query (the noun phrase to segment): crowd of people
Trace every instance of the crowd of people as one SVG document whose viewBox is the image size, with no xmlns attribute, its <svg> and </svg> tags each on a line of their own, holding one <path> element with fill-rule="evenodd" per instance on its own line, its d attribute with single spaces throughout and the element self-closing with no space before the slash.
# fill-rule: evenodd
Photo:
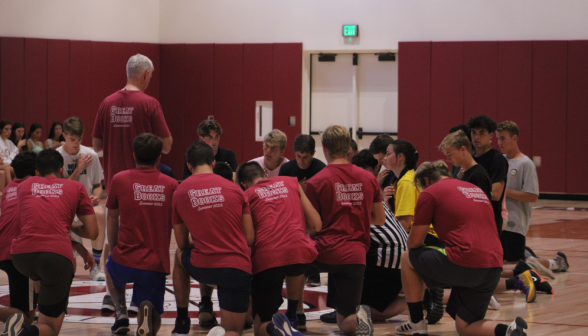
<svg viewBox="0 0 588 336">
<path fill-rule="evenodd" d="M 198 324 L 210 328 L 209 336 L 239 336 L 248 325 L 260 336 L 293 336 L 307 330 L 303 301 L 305 283 L 320 284 L 320 273 L 328 274 L 327 306 L 335 309 L 319 318 L 326 323 L 336 323 L 342 333 L 370 336 L 374 333 L 373 321 L 382 321 L 408 311 L 409 319 L 394 329 L 397 335 L 427 334 L 427 326 L 442 319 L 444 303 L 460 335 L 526 336 L 527 323 L 519 316 L 509 325 L 484 319 L 488 308 L 501 309 L 493 294 L 518 289 L 531 304 L 539 291 L 553 295 L 553 289 L 545 278 L 570 268 L 565 254 L 559 251 L 553 259 L 538 258 L 526 244 L 532 206 L 539 194 L 535 165 L 518 148 L 519 129 L 512 120 L 498 124 L 489 116 L 479 115 L 452 129 L 445 139 L 439 139 L 439 149 L 453 165 L 452 171 L 444 161 L 419 163 L 419 153 L 410 141 L 383 134 L 376 137 L 367 149 L 359 150 L 346 127 L 331 125 L 320 136 L 326 163 L 315 158 L 315 138 L 300 134 L 294 140 L 295 161 L 283 157 L 288 139 L 281 130 L 271 130 L 263 140 L 263 155 L 239 165 L 234 151 L 219 146 L 223 127 L 214 120 L 202 120 L 197 129 L 198 139 L 186 149 L 183 179 L 179 184 L 170 169 L 159 161 L 171 151 L 173 140 L 158 100 L 144 94 L 154 70 L 150 59 L 138 53 L 127 61 L 127 85 L 102 101 L 92 133 L 93 148 L 80 145 L 86 129 L 77 116 L 53 123 L 47 141 L 41 142 L 42 127 L 33 123 L 27 140 L 22 123 L 1 121 L 0 156 L 1 160 L 0 268 L 9 276 L 10 308 L 0 308 L 0 321 L 6 322 L 3 335 L 59 335 L 67 307 L 78 254 L 93 280 L 106 281 L 107 289 L 102 308 L 115 314 L 111 332 L 118 335 L 130 332 L 129 311 L 138 312 L 137 336 L 156 335 L 161 326 L 167 275 L 172 274 L 177 313 L 173 335 L 189 335 L 191 324 L 188 309 L 192 278 L 199 282 Z M 220 326 L 213 309 L 212 295 L 216 286 L 220 311 Z M 132 304 L 126 306 L 125 293 L 128 283 L 133 283 Z M 287 295 L 287 309 L 284 315 L 280 310 L 284 282 Z M 172 232 L 178 247 L 170 264 L 170 247 Z M 104 181 L 107 197 L 105 207 L 100 204 Z M 81 244 L 83 239 L 91 239 L 92 253 Z M 98 151 L 103 151 L 104 165 L 98 160 Z M 500 151 L 491 146 L 495 135 Z M 36 308 L 40 315 L 34 324 Z"/>
</svg>

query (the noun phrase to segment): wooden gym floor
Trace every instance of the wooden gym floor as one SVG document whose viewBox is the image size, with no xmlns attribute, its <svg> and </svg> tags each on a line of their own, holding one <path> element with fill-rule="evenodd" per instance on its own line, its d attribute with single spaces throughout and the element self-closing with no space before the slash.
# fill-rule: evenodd
<svg viewBox="0 0 588 336">
<path fill-rule="evenodd" d="M 500 311 L 488 310 L 486 318 L 508 324 L 517 316 L 523 317 L 529 324 L 528 335 L 588 335 L 588 305 L 585 296 L 588 289 L 588 264 L 581 260 L 588 257 L 588 202 L 539 201 L 533 213 L 532 225 L 527 236 L 527 244 L 541 257 L 553 258 L 558 250 L 566 253 L 571 266 L 569 272 L 556 274 L 556 280 L 549 280 L 555 290 L 555 295 L 538 294 L 535 302 L 527 305 L 523 294 L 516 292 L 505 292 L 496 296 L 501 305 Z M 111 314 L 101 314 L 100 309 L 105 288 L 103 282 L 89 281 L 89 277 L 78 257 L 78 266 L 70 298 L 69 313 L 63 326 L 61 335 L 91 336 L 104 335 L 111 335 L 110 327 L 114 320 Z M 326 294 L 326 285 L 315 288 L 307 288 L 304 299 L 309 308 L 307 325 L 309 330 L 305 335 L 341 335 L 336 325 L 322 323 L 317 319 L 321 313 L 331 311 L 325 306 Z M 158 335 L 170 335 L 175 317 L 175 303 L 170 282 L 166 295 L 165 312 L 162 327 Z M 429 335 L 457 335 L 453 320 L 446 314 L 438 324 L 429 327 Z M 405 313 L 382 323 L 375 324 L 376 335 L 394 335 L 394 327 L 407 318 Z M 0 271 L 0 305 L 9 305 L 6 274 Z M 197 327 L 197 308 L 191 304 L 190 311 L 192 326 L 191 335 L 206 335 L 208 330 Z M 190 295 L 193 302 L 199 302 L 199 290 L 195 287 Z M 171 252 L 176 249 L 175 241 L 172 241 Z M 134 334 L 136 327 L 132 325 L 130 334 Z M 248 329 L 243 334 L 252 334 L 252 330 Z M 90 243 L 85 240 L 84 244 L 90 249 Z M 127 290 L 128 302 L 132 291 Z M 4 325 L 0 323 L 2 330 Z"/>
</svg>

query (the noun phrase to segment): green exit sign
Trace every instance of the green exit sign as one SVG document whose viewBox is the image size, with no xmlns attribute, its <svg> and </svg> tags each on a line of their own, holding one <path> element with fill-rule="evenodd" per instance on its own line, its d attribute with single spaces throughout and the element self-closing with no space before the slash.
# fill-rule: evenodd
<svg viewBox="0 0 588 336">
<path fill-rule="evenodd" d="M 343 25 L 343 37 L 357 37 L 358 35 L 358 25 Z"/>
</svg>

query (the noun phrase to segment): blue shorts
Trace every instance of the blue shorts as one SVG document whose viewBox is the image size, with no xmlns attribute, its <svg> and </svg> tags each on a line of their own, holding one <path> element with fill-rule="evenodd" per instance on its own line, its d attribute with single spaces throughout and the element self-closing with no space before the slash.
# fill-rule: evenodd
<svg viewBox="0 0 588 336">
<path fill-rule="evenodd" d="M 220 309 L 235 313 L 245 313 L 248 311 L 251 288 L 251 274 L 235 268 L 206 268 L 194 267 L 191 263 L 191 249 L 187 249 L 182 252 L 181 259 L 182 265 L 188 272 L 192 278 L 203 284 L 216 285 Z"/>
<path fill-rule="evenodd" d="M 150 301 L 155 309 L 159 314 L 163 314 L 163 310 L 166 281 L 166 275 L 165 273 L 131 268 L 118 264 L 109 256 L 106 266 L 115 287 L 119 290 L 125 289 L 127 283 L 134 283 L 133 290 L 132 301 L 137 307 L 145 300 Z"/>
</svg>

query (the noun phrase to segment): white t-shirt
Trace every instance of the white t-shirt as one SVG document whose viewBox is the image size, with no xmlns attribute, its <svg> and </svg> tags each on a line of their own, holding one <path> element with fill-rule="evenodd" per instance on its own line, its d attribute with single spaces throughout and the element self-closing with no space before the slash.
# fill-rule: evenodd
<svg viewBox="0 0 588 336">
<path fill-rule="evenodd" d="M 80 155 L 84 156 L 88 154 L 92 155 L 92 164 L 83 171 L 79 176 L 77 180 L 84 185 L 89 195 L 92 195 L 93 185 L 101 183 L 101 181 L 104 177 L 102 168 L 98 156 L 94 150 L 80 144 L 80 149 L 77 155 L 70 155 L 64 150 L 63 146 L 56 149 L 64 158 L 63 178 L 68 178 L 74 172 L 77 167 L 77 162 Z"/>
<path fill-rule="evenodd" d="M 0 158 L 4 159 L 3 163 L 10 164 L 14 158 L 19 152 L 17 147 L 13 144 L 11 140 L 8 139 L 4 140 L 0 137 Z"/>
<path fill-rule="evenodd" d="M 275 177 L 279 176 L 279 173 L 281 165 L 289 161 L 287 158 L 283 157 L 283 160 L 281 164 L 273 170 L 270 170 L 265 166 L 264 161 L 264 155 L 260 157 L 256 158 L 249 161 L 250 162 L 254 161 L 260 164 L 263 169 L 267 172 L 268 176 L 268 178 Z"/>
</svg>

